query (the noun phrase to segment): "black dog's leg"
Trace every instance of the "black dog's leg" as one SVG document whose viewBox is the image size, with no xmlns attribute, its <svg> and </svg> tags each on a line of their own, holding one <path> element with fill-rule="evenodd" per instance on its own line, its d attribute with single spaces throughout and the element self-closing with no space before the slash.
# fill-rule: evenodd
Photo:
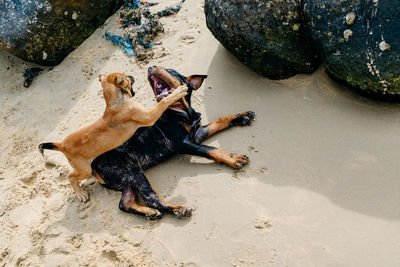
<svg viewBox="0 0 400 267">
<path fill-rule="evenodd" d="M 203 157 L 214 160 L 216 162 L 222 162 L 235 169 L 240 169 L 247 165 L 249 161 L 248 157 L 245 155 L 229 154 L 217 148 L 200 144 L 194 143 L 186 139 L 182 148 L 182 153 L 192 155 Z"/>
<path fill-rule="evenodd" d="M 141 214 L 146 216 L 147 218 L 152 220 L 161 218 L 162 216 L 161 212 L 159 210 L 139 205 L 136 201 L 136 197 L 132 188 L 128 187 L 123 191 L 122 196 L 119 205 L 120 210 L 136 214 Z"/>
<path fill-rule="evenodd" d="M 235 126 L 242 126 L 251 125 L 255 118 L 255 113 L 251 111 L 247 111 L 239 114 L 233 115 L 224 116 L 205 126 L 201 126 L 195 135 L 194 140 L 197 143 L 202 143 L 206 139 L 211 136 L 225 129 Z"/>
<path fill-rule="evenodd" d="M 190 217 L 192 213 L 192 209 L 177 205 L 166 202 L 163 198 L 154 191 L 144 174 L 141 173 L 135 177 L 135 182 L 136 188 L 139 192 L 143 199 L 146 204 L 151 207 L 164 212 L 169 212 L 179 217 Z"/>
</svg>

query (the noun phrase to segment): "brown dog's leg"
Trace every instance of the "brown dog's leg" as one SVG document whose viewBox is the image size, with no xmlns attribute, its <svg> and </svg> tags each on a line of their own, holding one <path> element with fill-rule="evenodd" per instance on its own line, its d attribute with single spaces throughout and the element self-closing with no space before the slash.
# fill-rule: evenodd
<svg viewBox="0 0 400 267">
<path fill-rule="evenodd" d="M 130 187 L 128 187 L 123 192 L 119 205 L 120 210 L 136 214 L 141 214 L 146 216 L 147 218 L 152 220 L 161 218 L 162 216 L 161 212 L 156 209 L 151 208 L 139 205 L 136 201 L 136 197 L 133 191 Z"/>
<path fill-rule="evenodd" d="M 89 178 L 91 175 L 92 170 L 90 164 L 90 163 L 87 159 L 73 158 L 75 159 L 69 161 L 74 170 L 68 174 L 68 178 L 74 191 L 81 202 L 86 202 L 89 198 L 89 194 L 82 189 L 79 184 L 80 181 Z"/>
<path fill-rule="evenodd" d="M 251 125 L 255 118 L 255 113 L 251 111 L 247 111 L 239 114 L 233 115 L 224 116 L 205 126 L 202 126 L 198 131 L 195 136 L 195 143 L 201 143 L 207 138 L 221 131 L 230 127 L 236 126 L 240 126 Z"/>
</svg>

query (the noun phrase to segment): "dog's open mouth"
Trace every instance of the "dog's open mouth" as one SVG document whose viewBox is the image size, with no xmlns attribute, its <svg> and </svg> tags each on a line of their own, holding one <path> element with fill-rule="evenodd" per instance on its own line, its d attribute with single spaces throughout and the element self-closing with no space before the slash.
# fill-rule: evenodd
<svg viewBox="0 0 400 267">
<path fill-rule="evenodd" d="M 159 101 L 170 94 L 171 92 L 172 91 L 170 86 L 159 78 L 153 75 L 152 74 L 151 79 L 153 83 L 153 90 L 156 96 L 157 101 Z"/>
</svg>

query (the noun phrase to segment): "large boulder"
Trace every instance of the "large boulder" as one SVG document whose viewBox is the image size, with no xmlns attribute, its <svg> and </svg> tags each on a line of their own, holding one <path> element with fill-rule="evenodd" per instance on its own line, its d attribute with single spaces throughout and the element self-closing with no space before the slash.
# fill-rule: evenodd
<svg viewBox="0 0 400 267">
<path fill-rule="evenodd" d="M 304 12 L 310 34 L 314 41 L 320 53 L 324 55 L 326 72 L 335 79 L 341 81 L 367 95 L 388 100 L 400 100 L 400 1 L 389 1 L 373 0 L 367 1 L 345 0 L 304 0 Z"/>
<path fill-rule="evenodd" d="M 293 0 L 205 0 L 205 12 L 207 25 L 213 34 L 224 46 L 244 63 L 255 71 L 273 79 L 279 79 L 286 78 L 298 73 L 309 73 L 314 71 L 319 63 L 319 57 L 312 44 L 304 25 L 302 13 L 301 1 Z"/>
<path fill-rule="evenodd" d="M 57 65 L 73 50 L 80 44 L 122 4 L 122 1 L 116 0 L 20 0 L 4 0 L 0 2 L 0 48 L 25 60 L 44 65 Z"/>
</svg>

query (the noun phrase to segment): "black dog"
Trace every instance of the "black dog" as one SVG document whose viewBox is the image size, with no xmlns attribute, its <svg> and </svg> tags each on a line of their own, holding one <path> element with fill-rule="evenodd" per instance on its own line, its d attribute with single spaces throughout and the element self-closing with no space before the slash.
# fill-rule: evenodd
<svg viewBox="0 0 400 267">
<path fill-rule="evenodd" d="M 191 106 L 191 95 L 193 90 L 198 90 L 207 75 L 194 75 L 186 77 L 173 70 L 159 67 L 149 67 L 148 72 L 148 79 L 158 101 L 169 94 L 171 89 L 183 84 L 188 85 L 188 95 L 177 102 L 169 108 L 153 126 L 141 128 L 126 142 L 122 146 L 101 155 L 92 162 L 92 166 L 96 179 L 106 187 L 123 192 L 119 207 L 122 211 L 145 215 L 149 219 L 161 218 L 161 212 L 170 212 L 179 217 L 188 217 L 193 213 L 191 209 L 168 203 L 154 191 L 144 174 L 144 170 L 157 164 L 176 154 L 186 154 L 204 157 L 218 162 L 222 162 L 236 169 L 244 167 L 248 162 L 248 158 L 244 155 L 229 154 L 217 148 L 200 144 L 208 137 L 228 127 L 250 125 L 254 119 L 255 113 L 250 111 L 235 115 L 225 116 L 205 126 L 200 125 L 201 118 L 199 113 L 195 112 Z M 139 193 L 148 207 L 137 204 L 135 194 Z"/>
</svg>

